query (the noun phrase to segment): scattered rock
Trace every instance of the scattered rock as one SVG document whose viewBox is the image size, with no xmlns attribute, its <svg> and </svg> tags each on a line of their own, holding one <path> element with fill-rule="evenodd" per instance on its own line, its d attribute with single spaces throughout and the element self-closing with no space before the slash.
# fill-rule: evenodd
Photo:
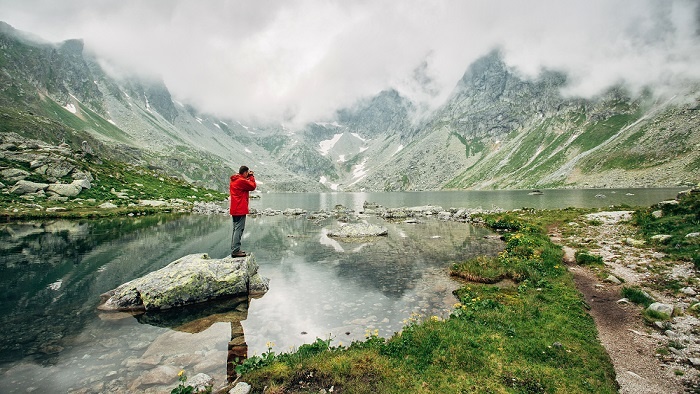
<svg viewBox="0 0 700 394">
<path fill-rule="evenodd" d="M 288 208 L 282 212 L 283 215 L 290 216 L 295 216 L 304 215 L 308 212 L 307 211 L 299 208 Z"/>
<path fill-rule="evenodd" d="M 187 380 L 186 385 L 194 387 L 193 393 L 207 393 L 211 392 L 211 390 L 214 384 L 214 379 L 210 376 L 206 374 L 202 373 L 198 373 L 192 377 Z"/>
<path fill-rule="evenodd" d="M 647 309 L 647 311 L 653 311 L 666 316 L 669 318 L 673 315 L 674 307 L 673 305 L 657 302 L 655 302 L 650 305 Z"/>
<path fill-rule="evenodd" d="M 158 207 L 167 205 L 168 204 L 166 201 L 160 200 L 140 200 L 138 205 L 145 206 Z"/>
<path fill-rule="evenodd" d="M 251 387 L 248 383 L 244 382 L 239 382 L 227 393 L 232 394 L 247 394 L 251 391 Z"/>
<path fill-rule="evenodd" d="M 585 216 L 587 220 L 592 221 L 599 221 L 605 224 L 614 224 L 623 221 L 627 221 L 631 220 L 633 211 L 610 211 L 608 212 L 601 212 L 588 214 Z"/>
<path fill-rule="evenodd" d="M 576 260 L 575 256 L 576 250 L 568 246 L 565 246 L 562 248 L 564 253 L 563 258 L 563 262 L 567 264 L 575 264 Z"/>
<path fill-rule="evenodd" d="M 603 281 L 611 283 L 618 285 L 622 283 L 618 278 L 612 275 L 610 275 Z"/>
<path fill-rule="evenodd" d="M 37 183 L 29 181 L 24 180 L 20 180 L 15 183 L 15 185 L 9 189 L 11 193 L 23 195 L 23 194 L 34 193 L 41 190 L 48 188 L 49 184 L 45 183 Z"/>
<path fill-rule="evenodd" d="M 385 236 L 388 235 L 388 229 L 382 226 L 366 223 L 349 223 L 347 224 L 341 224 L 340 227 L 329 230 L 327 234 L 330 237 L 344 238 L 365 237 Z"/>
<path fill-rule="evenodd" d="M 680 292 L 686 295 L 693 296 L 694 296 L 697 294 L 695 290 L 691 287 L 685 287 L 680 290 Z"/>
<path fill-rule="evenodd" d="M 101 204 L 97 207 L 104 209 L 111 209 L 118 208 L 118 206 L 110 202 L 106 202 Z"/>
<path fill-rule="evenodd" d="M 0 177 L 1 177 L 9 182 L 16 182 L 20 180 L 23 180 L 31 174 L 23 169 L 17 169 L 11 168 L 9 169 L 5 169 L 0 172 Z"/>
<path fill-rule="evenodd" d="M 68 197 L 74 197 L 78 195 L 82 189 L 82 187 L 76 184 L 70 183 L 72 184 L 66 184 L 56 183 L 54 184 L 50 184 L 46 190 L 54 193 L 61 196 Z"/>
<path fill-rule="evenodd" d="M 672 236 L 667 234 L 659 234 L 651 237 L 651 239 L 663 243 L 667 241 L 672 238 Z"/>
<path fill-rule="evenodd" d="M 641 240 L 634 239 L 634 238 L 629 237 L 624 240 L 624 243 L 630 246 L 634 246 L 637 247 L 645 245 L 645 241 Z"/>
</svg>

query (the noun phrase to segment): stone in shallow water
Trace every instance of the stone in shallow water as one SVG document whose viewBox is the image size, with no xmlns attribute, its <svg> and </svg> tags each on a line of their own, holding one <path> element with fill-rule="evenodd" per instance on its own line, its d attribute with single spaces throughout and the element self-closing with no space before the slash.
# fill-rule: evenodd
<svg viewBox="0 0 700 394">
<path fill-rule="evenodd" d="M 258 275 L 258 266 L 253 257 L 212 259 L 205 253 L 186 255 L 159 270 L 124 284 L 102 295 L 104 302 L 98 309 L 105 310 L 157 310 L 197 303 L 224 297 L 253 294 L 258 295 L 264 294 L 269 287 L 269 280 Z"/>
<path fill-rule="evenodd" d="M 378 225 L 365 223 L 354 223 L 350 224 L 344 224 L 337 228 L 329 230 L 327 235 L 330 237 L 342 238 L 361 237 L 371 237 L 388 235 L 388 230 L 384 227 Z"/>
</svg>

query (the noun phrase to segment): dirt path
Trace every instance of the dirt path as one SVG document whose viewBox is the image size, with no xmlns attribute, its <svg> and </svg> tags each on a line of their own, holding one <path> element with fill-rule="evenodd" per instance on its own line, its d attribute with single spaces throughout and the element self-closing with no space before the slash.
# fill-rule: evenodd
<svg viewBox="0 0 700 394">
<path fill-rule="evenodd" d="M 620 393 L 626 394 L 696 393 L 700 393 L 700 382 L 697 369 L 692 362 L 700 363 L 700 321 L 689 314 L 682 314 L 665 323 L 646 324 L 642 316 L 642 307 L 622 300 L 622 286 L 638 287 L 646 291 L 657 301 L 674 305 L 677 310 L 685 310 L 698 301 L 693 286 L 700 288 L 695 270 L 686 263 L 666 261 L 663 255 L 647 248 L 634 246 L 634 229 L 624 221 L 629 218 L 623 214 L 612 214 L 608 217 L 582 218 L 584 225 L 571 223 L 552 229 L 549 234 L 553 241 L 565 246 L 569 268 L 579 289 L 590 307 L 590 313 L 596 324 L 601 342 L 609 354 L 615 369 Z M 575 247 L 588 249 L 593 254 L 601 256 L 605 264 L 604 268 L 590 268 L 571 264 Z M 658 283 L 683 283 L 685 293 L 675 294 L 669 291 L 653 291 L 659 288 Z M 595 220 L 603 223 L 598 225 L 585 225 L 585 220 Z M 623 281 L 617 284 L 609 275 Z"/>
</svg>

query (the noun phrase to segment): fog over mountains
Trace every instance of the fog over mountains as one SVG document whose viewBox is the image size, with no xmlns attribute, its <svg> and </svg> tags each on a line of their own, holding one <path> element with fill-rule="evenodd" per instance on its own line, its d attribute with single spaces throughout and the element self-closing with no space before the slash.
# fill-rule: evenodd
<svg viewBox="0 0 700 394">
<path fill-rule="evenodd" d="M 262 191 L 307 191 L 338 190 L 351 191 L 582 187 L 646 187 L 694 184 L 700 180 L 700 120 L 699 116 L 700 79 L 687 72 L 665 84 L 619 83 L 581 95 L 588 85 L 574 73 L 542 69 L 529 73 L 526 67 L 514 68 L 505 61 L 515 53 L 498 47 L 488 48 L 462 72 L 462 78 L 445 92 L 431 76 L 427 64 L 413 70 L 414 91 L 390 87 L 374 94 L 360 96 L 320 118 L 299 124 L 301 111 L 290 115 L 296 122 L 274 122 L 266 118 L 213 115 L 208 106 L 176 101 L 164 80 L 115 71 L 80 39 L 52 43 L 2 23 L 0 30 L 0 130 L 53 142 L 66 142 L 78 149 L 84 140 L 100 155 L 154 168 L 224 191 L 229 175 L 243 163 L 256 170 Z M 629 68 L 632 79 L 646 67 Z M 437 99 L 418 101 L 412 93 Z M 650 62 L 646 72 L 656 73 Z M 700 31 L 691 34 L 697 42 Z M 593 85 L 610 81 L 589 81 Z"/>
</svg>

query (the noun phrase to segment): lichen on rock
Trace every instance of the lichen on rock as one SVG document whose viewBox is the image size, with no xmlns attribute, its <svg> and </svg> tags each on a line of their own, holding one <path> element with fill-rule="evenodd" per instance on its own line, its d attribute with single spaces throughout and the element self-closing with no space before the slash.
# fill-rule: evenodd
<svg viewBox="0 0 700 394">
<path fill-rule="evenodd" d="M 269 289 L 269 280 L 260 276 L 257 271 L 258 267 L 253 256 L 238 258 L 211 259 L 205 252 L 184 256 L 161 269 L 126 283 L 102 295 L 103 302 L 98 308 L 102 310 L 154 310 L 165 309 L 212 300 L 216 298 L 250 294 L 260 296 Z"/>
</svg>

